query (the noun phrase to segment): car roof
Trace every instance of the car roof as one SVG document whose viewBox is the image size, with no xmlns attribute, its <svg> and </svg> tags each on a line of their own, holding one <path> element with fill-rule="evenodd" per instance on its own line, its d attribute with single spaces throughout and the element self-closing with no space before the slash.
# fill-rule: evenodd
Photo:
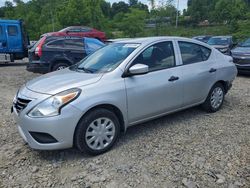
<svg viewBox="0 0 250 188">
<path fill-rule="evenodd" d="M 232 36 L 214 36 L 211 38 L 232 38 Z"/>
<path fill-rule="evenodd" d="M 135 38 L 130 38 L 126 39 L 128 38 L 122 39 L 115 39 L 117 40 L 113 42 L 115 43 L 135 43 L 146 44 L 159 41 L 164 40 L 178 40 L 193 41 L 192 39 L 188 38 L 181 37 L 169 36 L 160 36 L 158 37 L 151 37 Z"/>
<path fill-rule="evenodd" d="M 19 24 L 19 23 L 23 21 L 21 20 L 12 20 L 0 19 L 0 23 L 5 23 L 12 24 L 10 23 L 15 24 Z"/>
<path fill-rule="evenodd" d="M 210 35 L 201 35 L 197 36 L 192 37 L 194 38 L 205 37 L 213 37 Z"/>
<path fill-rule="evenodd" d="M 64 28 L 64 29 L 68 29 L 81 28 L 92 29 L 92 28 L 85 26 L 71 26 Z M 62 30 L 63 30 L 63 29 L 62 29 Z"/>
</svg>

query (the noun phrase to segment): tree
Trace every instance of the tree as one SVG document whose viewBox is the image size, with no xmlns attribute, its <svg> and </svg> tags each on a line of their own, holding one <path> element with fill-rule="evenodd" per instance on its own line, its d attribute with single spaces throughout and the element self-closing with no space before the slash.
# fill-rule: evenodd
<svg viewBox="0 0 250 188">
<path fill-rule="evenodd" d="M 129 0 L 129 5 L 132 6 L 137 5 L 138 4 L 138 0 Z"/>
<path fill-rule="evenodd" d="M 231 23 L 236 21 L 237 20 L 243 19 L 247 11 L 246 6 L 246 2 L 245 4 L 244 0 L 220 0 L 216 3 L 215 8 L 215 12 L 216 20 L 220 22 L 224 22 Z"/>
<path fill-rule="evenodd" d="M 112 6 L 112 17 L 113 17 L 118 13 L 125 13 L 129 12 L 129 5 L 126 3 L 122 1 L 121 1 L 117 3 L 113 3 Z"/>
<path fill-rule="evenodd" d="M 135 37 L 139 35 L 143 30 L 145 25 L 145 21 L 144 21 L 146 16 L 146 12 L 144 11 L 133 8 L 130 8 L 130 12 L 125 14 L 124 15 L 119 26 L 121 30 L 123 30 L 126 36 L 131 37 Z"/>
</svg>

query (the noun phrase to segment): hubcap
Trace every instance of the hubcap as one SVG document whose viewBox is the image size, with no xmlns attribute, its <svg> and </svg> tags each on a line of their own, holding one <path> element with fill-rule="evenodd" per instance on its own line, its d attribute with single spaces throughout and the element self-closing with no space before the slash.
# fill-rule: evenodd
<svg viewBox="0 0 250 188">
<path fill-rule="evenodd" d="M 113 121 L 108 118 L 104 117 L 106 118 L 99 118 L 95 120 L 88 126 L 85 136 L 85 140 L 87 144 L 91 149 L 96 150 L 100 150 L 105 148 L 109 146 L 113 140 L 114 139 L 115 131 L 115 126 L 113 122 Z"/>
<path fill-rule="evenodd" d="M 221 104 L 223 100 L 223 91 L 220 87 L 216 87 L 213 91 L 211 95 L 211 104 L 214 109 L 217 109 Z"/>
<path fill-rule="evenodd" d="M 65 66 L 60 66 L 55 70 L 61 70 L 67 67 Z"/>
</svg>

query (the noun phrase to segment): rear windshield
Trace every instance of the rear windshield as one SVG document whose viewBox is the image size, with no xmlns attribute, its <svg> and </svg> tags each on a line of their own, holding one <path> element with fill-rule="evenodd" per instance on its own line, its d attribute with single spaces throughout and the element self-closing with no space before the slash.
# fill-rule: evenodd
<svg viewBox="0 0 250 188">
<path fill-rule="evenodd" d="M 35 49 L 38 45 L 43 39 L 43 38 L 46 36 L 42 37 L 32 46 L 30 50 L 35 50 Z"/>
</svg>

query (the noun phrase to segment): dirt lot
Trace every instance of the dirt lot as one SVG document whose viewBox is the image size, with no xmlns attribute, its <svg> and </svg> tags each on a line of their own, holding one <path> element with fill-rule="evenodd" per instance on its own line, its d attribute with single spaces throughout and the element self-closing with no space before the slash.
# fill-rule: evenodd
<svg viewBox="0 0 250 188">
<path fill-rule="evenodd" d="M 177 187 L 201 188 L 208 187 L 250 187 L 250 77 L 237 77 L 232 89 L 227 96 L 223 107 L 219 112 L 212 114 L 205 113 L 197 107 L 130 128 L 126 135 L 122 135 L 119 141 L 111 151 L 96 157 L 91 157 L 72 149 L 60 151 L 36 151 L 29 148 L 18 134 L 15 123 L 10 112 L 12 100 L 18 88 L 27 81 L 39 75 L 26 72 L 24 66 L 0 67 L 0 187 L 105 187 L 109 188 L 128 187 L 164 187 L 168 188 Z"/>
</svg>

